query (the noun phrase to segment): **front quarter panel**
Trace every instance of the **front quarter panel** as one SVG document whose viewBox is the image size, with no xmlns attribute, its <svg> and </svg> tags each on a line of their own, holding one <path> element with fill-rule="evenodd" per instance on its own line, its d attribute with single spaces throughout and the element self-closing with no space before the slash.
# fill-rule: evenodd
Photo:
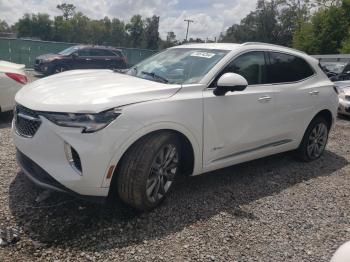
<svg viewBox="0 0 350 262">
<path fill-rule="evenodd" d="M 194 170 L 192 175 L 196 175 L 202 173 L 202 125 L 203 121 L 202 108 L 202 93 L 203 85 L 192 85 L 184 87 L 175 95 L 168 99 L 164 99 L 137 104 L 124 107 L 122 113 L 126 117 L 130 116 L 137 122 L 142 123 L 142 127 L 136 130 L 131 131 L 129 137 L 120 143 L 117 143 L 114 154 L 110 162 L 110 166 L 118 164 L 122 156 L 132 144 L 142 137 L 152 132 L 165 129 L 177 131 L 185 135 L 192 145 L 194 153 Z M 105 176 L 102 185 L 107 188 L 110 184 L 111 180 Z"/>
</svg>

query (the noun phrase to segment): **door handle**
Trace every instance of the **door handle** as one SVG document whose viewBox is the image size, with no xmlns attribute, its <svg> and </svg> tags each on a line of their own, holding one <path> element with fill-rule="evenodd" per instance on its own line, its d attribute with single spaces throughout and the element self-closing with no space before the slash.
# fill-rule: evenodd
<svg viewBox="0 0 350 262">
<path fill-rule="evenodd" d="M 271 99 L 271 97 L 266 95 L 267 96 L 263 96 L 258 99 L 259 102 L 269 102 Z"/>
<path fill-rule="evenodd" d="M 108 61 L 112 60 L 107 58 L 104 60 Z"/>
<path fill-rule="evenodd" d="M 318 95 L 319 93 L 319 91 L 310 91 L 309 94 L 312 95 Z"/>
<path fill-rule="evenodd" d="M 84 59 L 87 61 L 91 61 L 91 59 L 89 58 Z"/>
</svg>

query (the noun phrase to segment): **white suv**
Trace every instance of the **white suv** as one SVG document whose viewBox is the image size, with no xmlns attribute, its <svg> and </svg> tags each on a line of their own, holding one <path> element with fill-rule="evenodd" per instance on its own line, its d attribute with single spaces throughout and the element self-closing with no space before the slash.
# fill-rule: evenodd
<svg viewBox="0 0 350 262">
<path fill-rule="evenodd" d="M 294 151 L 303 161 L 310 161 L 320 157 L 326 146 L 329 131 L 336 116 L 338 104 L 338 98 L 333 86 L 319 66 L 317 60 L 299 51 L 273 45 L 256 43 L 239 44 L 189 44 L 168 49 L 147 59 L 123 74 L 109 70 L 80 70 L 66 72 L 39 80 L 24 87 L 16 96 L 17 103 L 13 125 L 13 136 L 19 164 L 26 175 L 37 184 L 44 187 L 98 200 L 116 194 L 130 206 L 142 210 L 151 210 L 165 198 L 178 174 L 195 175 L 251 160 L 286 151 Z"/>
</svg>

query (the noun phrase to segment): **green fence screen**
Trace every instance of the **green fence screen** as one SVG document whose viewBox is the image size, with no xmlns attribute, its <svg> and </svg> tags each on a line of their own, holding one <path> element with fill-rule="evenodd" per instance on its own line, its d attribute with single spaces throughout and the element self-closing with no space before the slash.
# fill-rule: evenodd
<svg viewBox="0 0 350 262">
<path fill-rule="evenodd" d="M 59 52 L 68 47 L 72 46 L 77 44 L 70 43 L 58 42 L 53 42 L 36 40 L 32 40 L 9 38 L 0 38 L 0 60 L 4 60 L 12 62 L 21 64 L 25 64 L 27 68 L 33 68 L 34 62 L 36 57 L 43 54 L 50 53 L 55 53 Z M 153 50 L 130 48 L 125 48 L 119 47 L 127 57 L 129 66 L 131 66 L 156 53 L 157 51 Z"/>
</svg>

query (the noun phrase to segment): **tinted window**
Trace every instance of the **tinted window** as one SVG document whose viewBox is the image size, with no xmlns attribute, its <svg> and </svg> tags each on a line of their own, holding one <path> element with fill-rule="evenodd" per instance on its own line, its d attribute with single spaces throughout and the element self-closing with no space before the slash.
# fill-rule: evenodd
<svg viewBox="0 0 350 262">
<path fill-rule="evenodd" d="M 349 71 L 350 71 L 350 63 L 346 65 L 343 70 L 343 73 L 345 73 Z"/>
<path fill-rule="evenodd" d="M 268 66 L 267 75 L 267 83 L 283 83 L 299 81 L 307 78 L 313 75 L 314 73 L 310 66 L 304 59 L 291 55 L 281 53 L 273 52 L 269 52 L 270 61 L 270 65 Z"/>
<path fill-rule="evenodd" d="M 90 53 L 90 49 L 85 49 L 87 48 L 83 49 L 79 49 L 78 52 L 79 56 L 90 56 L 91 54 Z"/>
<path fill-rule="evenodd" d="M 91 56 L 115 56 L 115 54 L 109 50 L 101 49 L 92 49 L 91 52 Z"/>
<path fill-rule="evenodd" d="M 229 72 L 236 73 L 244 77 L 247 81 L 249 85 L 260 84 L 265 83 L 266 68 L 265 67 L 265 56 L 263 52 L 250 52 L 242 55 L 232 61 L 223 71 L 220 75 L 224 74 Z"/>
</svg>

